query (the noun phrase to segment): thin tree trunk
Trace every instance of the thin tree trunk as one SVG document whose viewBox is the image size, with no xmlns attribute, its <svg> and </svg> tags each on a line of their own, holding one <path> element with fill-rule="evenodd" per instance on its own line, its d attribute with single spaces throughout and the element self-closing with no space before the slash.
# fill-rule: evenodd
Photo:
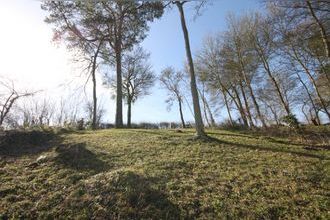
<svg viewBox="0 0 330 220">
<path fill-rule="evenodd" d="M 92 125 L 92 129 L 96 129 L 97 127 L 97 91 L 96 78 L 97 58 L 99 53 L 100 47 L 101 49 L 102 42 L 100 42 L 98 47 L 93 57 L 92 70 L 92 74 L 93 92 L 93 112 Z"/>
<path fill-rule="evenodd" d="M 275 87 L 277 93 L 280 99 L 280 101 L 283 107 L 287 114 L 288 115 L 292 114 L 291 113 L 290 109 L 287 103 L 286 103 L 279 86 L 278 83 L 272 74 L 269 64 L 262 51 L 262 49 L 260 49 L 259 45 L 256 44 L 256 49 L 260 58 L 261 58 L 264 68 L 266 71 L 269 77 L 273 83 L 273 84 Z"/>
<path fill-rule="evenodd" d="M 209 105 L 206 99 L 205 102 L 206 100 L 205 104 L 208 114 L 210 118 L 211 127 L 215 127 L 216 124 L 214 119 L 213 114 Z"/>
<path fill-rule="evenodd" d="M 247 86 L 251 97 L 255 108 L 257 112 L 257 115 L 262 124 L 263 127 L 267 127 L 267 126 L 262 115 L 260 111 L 260 109 L 255 97 L 250 81 L 247 76 L 245 69 L 245 67 L 242 56 L 240 47 L 238 43 L 235 43 L 237 50 L 237 54 L 238 56 L 241 69 L 241 73 L 243 80 L 246 84 Z"/>
<path fill-rule="evenodd" d="M 271 111 L 274 117 L 274 119 L 277 125 L 281 125 L 280 124 L 277 113 L 276 114 L 276 110 L 271 107 L 271 105 L 268 105 L 266 104 Z"/>
<path fill-rule="evenodd" d="M 197 86 L 197 89 L 199 94 L 201 98 L 203 105 L 203 111 L 206 122 L 210 128 L 211 126 L 207 113 L 206 105 L 206 101 L 207 103 L 205 96 L 204 89 L 204 85 L 202 82 L 203 86 L 203 90 L 201 92 L 200 90 Z"/>
<path fill-rule="evenodd" d="M 315 116 L 318 122 L 320 122 L 320 121 L 317 111 L 314 101 L 311 95 L 307 86 L 304 82 L 299 74 L 299 73 L 296 72 L 296 74 L 299 80 L 303 86 L 307 93 L 312 105 L 312 107 L 315 113 Z"/>
<path fill-rule="evenodd" d="M 96 127 L 97 109 L 97 102 L 96 85 L 96 81 L 95 70 L 93 66 L 92 78 L 93 84 L 93 114 L 92 125 L 92 129 L 96 129 L 97 125 Z"/>
<path fill-rule="evenodd" d="M 256 98 L 253 91 L 251 84 L 247 78 L 245 71 L 243 71 L 244 80 L 247 86 L 251 97 L 255 108 L 257 112 L 257 115 L 262 124 L 263 127 L 267 127 L 266 123 L 262 114 L 261 113 L 259 105 L 257 102 Z"/>
<path fill-rule="evenodd" d="M 178 8 L 180 15 L 182 29 L 184 36 L 186 53 L 189 69 L 191 81 L 191 91 L 192 95 L 194 112 L 196 129 L 196 134 L 198 137 L 202 137 L 206 136 L 202 119 L 200 107 L 198 94 L 197 90 L 196 79 L 194 69 L 193 61 L 190 48 L 189 38 L 188 31 L 186 25 L 183 8 L 183 3 L 185 2 L 175 2 Z"/>
<path fill-rule="evenodd" d="M 230 110 L 228 101 L 227 96 L 225 91 L 222 91 L 225 103 L 226 108 L 228 115 L 231 126 L 232 126 L 234 125 L 233 120 L 231 115 L 231 111 Z"/>
<path fill-rule="evenodd" d="M 311 124 L 310 120 L 308 116 L 304 110 L 305 105 L 306 104 L 302 105 L 301 110 L 308 124 Z"/>
<path fill-rule="evenodd" d="M 252 118 L 250 109 L 245 93 L 242 83 L 243 82 L 239 82 L 239 84 L 243 98 L 246 111 L 248 120 L 249 120 L 250 127 L 254 127 L 254 124 Z"/>
<path fill-rule="evenodd" d="M 239 96 L 239 94 L 236 88 L 234 87 L 233 86 L 233 90 L 236 96 L 238 106 L 237 106 L 241 115 L 244 125 L 247 127 L 249 126 L 248 123 L 246 115 L 242 104 L 241 100 Z"/>
<path fill-rule="evenodd" d="M 183 115 L 182 106 L 182 101 L 180 97 L 179 96 L 178 101 L 179 107 L 180 117 L 183 129 L 184 128 L 186 128 L 186 127 Z"/>
<path fill-rule="evenodd" d="M 130 128 L 131 128 L 131 107 L 132 103 L 131 98 L 128 97 L 127 104 L 127 127 Z"/>
<path fill-rule="evenodd" d="M 232 126 L 234 125 L 230 110 L 228 101 L 226 93 L 228 93 L 228 94 L 233 100 L 238 109 L 239 109 L 238 103 L 237 105 L 235 98 L 232 95 L 225 87 L 222 83 L 219 77 L 218 80 L 220 87 L 220 91 L 222 92 L 224 99 L 227 111 L 231 125 Z"/>
<path fill-rule="evenodd" d="M 319 28 L 323 44 L 324 44 L 325 53 L 328 58 L 330 58 L 330 43 L 327 38 L 326 30 L 322 23 L 321 22 L 317 17 L 315 13 L 313 8 L 312 7 L 311 2 L 308 0 L 306 2 L 312 16 Z"/>
</svg>

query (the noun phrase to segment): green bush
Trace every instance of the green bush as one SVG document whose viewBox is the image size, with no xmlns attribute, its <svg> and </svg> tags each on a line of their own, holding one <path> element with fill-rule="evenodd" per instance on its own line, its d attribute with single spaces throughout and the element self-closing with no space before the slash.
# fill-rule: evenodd
<svg viewBox="0 0 330 220">
<path fill-rule="evenodd" d="M 298 128 L 299 126 L 299 122 L 297 118 L 294 114 L 290 114 L 288 115 L 281 118 L 283 119 L 281 119 L 283 123 L 287 124 L 289 127 L 294 128 Z"/>
</svg>

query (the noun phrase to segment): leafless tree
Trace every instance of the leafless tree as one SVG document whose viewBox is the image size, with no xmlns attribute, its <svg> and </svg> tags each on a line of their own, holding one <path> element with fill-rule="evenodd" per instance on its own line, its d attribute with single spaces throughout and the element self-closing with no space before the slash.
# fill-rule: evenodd
<svg viewBox="0 0 330 220">
<path fill-rule="evenodd" d="M 1 78 L 0 81 L 0 126 L 3 126 L 3 124 L 6 118 L 12 109 L 17 100 L 24 97 L 31 96 L 35 94 L 35 92 L 29 92 L 27 91 L 21 92 L 17 90 L 16 89 L 13 81 Z"/>
<path fill-rule="evenodd" d="M 183 111 L 183 96 L 182 92 L 183 86 L 183 73 L 179 71 L 175 71 L 173 67 L 168 67 L 163 70 L 159 79 L 162 84 L 168 91 L 168 99 L 165 101 L 169 104 L 168 105 L 169 110 L 173 104 L 174 101 L 177 101 L 179 108 L 180 117 L 183 129 L 184 127 L 185 129 L 186 125 L 184 120 Z"/>
</svg>

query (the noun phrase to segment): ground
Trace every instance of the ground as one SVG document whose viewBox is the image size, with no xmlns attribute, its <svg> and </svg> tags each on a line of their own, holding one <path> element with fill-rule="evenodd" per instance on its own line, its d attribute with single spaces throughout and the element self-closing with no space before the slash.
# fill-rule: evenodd
<svg viewBox="0 0 330 220">
<path fill-rule="evenodd" d="M 197 140 L 193 138 L 193 129 L 180 132 L 173 130 L 112 130 L 72 132 L 54 135 L 41 143 L 23 144 L 0 148 L 0 219 L 15 219 L 20 218 L 29 219 L 44 218 L 69 219 L 232 219 L 246 218 L 252 219 L 330 219 L 329 149 L 322 146 L 309 146 L 307 142 L 232 131 L 208 130 L 211 140 Z"/>
</svg>

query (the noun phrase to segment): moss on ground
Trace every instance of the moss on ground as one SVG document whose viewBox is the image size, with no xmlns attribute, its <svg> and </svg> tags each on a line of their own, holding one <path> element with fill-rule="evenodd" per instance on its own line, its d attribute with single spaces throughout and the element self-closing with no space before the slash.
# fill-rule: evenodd
<svg viewBox="0 0 330 220">
<path fill-rule="evenodd" d="M 30 219 L 40 218 L 73 219 L 108 219 L 237 219 L 241 218 L 254 219 L 330 219 L 329 149 L 320 147 L 316 148 L 284 138 L 278 138 L 218 130 L 207 131 L 213 139 L 206 141 L 192 140 L 193 131 L 189 130 L 179 133 L 172 130 L 103 130 L 94 132 L 69 133 L 60 135 L 46 146 L 37 144 L 38 151 L 32 150 L 23 154 L 0 151 L 0 219 L 15 219 L 19 218 Z M 27 149 L 21 144 L 17 149 Z"/>
</svg>

